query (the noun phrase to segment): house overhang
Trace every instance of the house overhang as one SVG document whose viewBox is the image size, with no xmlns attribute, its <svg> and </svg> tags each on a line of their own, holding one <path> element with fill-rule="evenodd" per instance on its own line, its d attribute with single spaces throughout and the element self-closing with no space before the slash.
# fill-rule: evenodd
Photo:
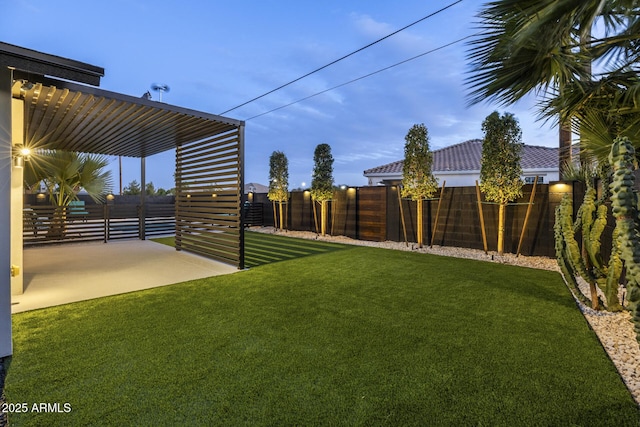
<svg viewBox="0 0 640 427">
<path fill-rule="evenodd" d="M 19 70 L 31 76 L 50 76 L 92 85 L 97 86 L 100 84 L 100 78 L 104 76 L 104 69 L 99 67 L 82 62 L 49 54 L 2 42 L 0 42 L 0 65 L 9 67 L 15 70 Z"/>
</svg>

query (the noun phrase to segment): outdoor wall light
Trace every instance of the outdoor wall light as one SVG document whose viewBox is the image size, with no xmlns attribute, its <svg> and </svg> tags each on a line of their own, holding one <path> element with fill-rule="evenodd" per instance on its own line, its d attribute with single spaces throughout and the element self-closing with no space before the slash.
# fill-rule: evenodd
<svg viewBox="0 0 640 427">
<path fill-rule="evenodd" d="M 19 168 L 23 168 L 25 165 L 25 160 L 29 160 L 31 153 L 30 149 L 22 145 L 15 145 L 13 148 L 13 163 L 14 167 Z"/>
<path fill-rule="evenodd" d="M 571 192 L 572 186 L 568 183 L 563 181 L 559 181 L 554 183 L 550 186 L 550 191 L 556 193 L 564 193 Z"/>
<path fill-rule="evenodd" d="M 24 157 L 19 156 L 15 156 L 13 160 L 13 166 L 20 169 L 24 167 L 24 161 L 25 163 Z"/>
<path fill-rule="evenodd" d="M 110 195 L 109 193 L 106 197 L 106 199 L 109 201 L 111 201 L 115 199 L 115 196 L 114 195 L 110 193 Z"/>
<path fill-rule="evenodd" d="M 38 193 L 36 196 L 36 198 L 40 200 L 45 199 L 45 197 L 46 197 L 44 193 Z M 108 196 L 107 197 L 108 199 Z"/>
<path fill-rule="evenodd" d="M 347 188 L 346 185 L 341 185 L 340 188 L 341 190 L 345 190 Z"/>
</svg>

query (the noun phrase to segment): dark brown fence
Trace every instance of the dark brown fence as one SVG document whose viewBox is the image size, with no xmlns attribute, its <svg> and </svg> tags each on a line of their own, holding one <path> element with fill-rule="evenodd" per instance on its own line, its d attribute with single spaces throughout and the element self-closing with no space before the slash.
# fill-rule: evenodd
<svg viewBox="0 0 640 427">
<path fill-rule="evenodd" d="M 147 204 L 144 209 L 139 205 L 101 204 L 88 204 L 64 207 L 57 207 L 45 205 L 25 205 L 23 212 L 24 223 L 23 232 L 24 246 L 42 244 L 100 240 L 104 241 L 128 238 L 143 238 L 161 235 L 173 234 L 175 230 L 175 210 L 173 204 Z"/>
<path fill-rule="evenodd" d="M 417 214 L 415 202 L 398 197 L 398 188 L 394 186 L 350 188 L 335 191 L 333 200 L 330 204 L 329 225 L 328 229 L 331 235 L 342 235 L 357 239 L 375 241 L 405 241 L 405 229 L 407 242 L 416 242 L 415 234 Z M 475 187 L 446 187 L 441 201 L 436 199 L 424 203 L 424 242 L 430 244 L 432 237 L 436 245 L 484 249 Z M 555 207 L 559 204 L 564 193 L 573 191 L 572 184 L 538 184 L 526 230 L 523 237 L 520 253 L 524 255 L 555 256 L 553 228 Z M 533 185 L 524 185 L 522 197 L 507 207 L 506 215 L 505 252 L 516 254 Z M 290 230 L 316 231 L 313 205 L 308 191 L 293 191 L 287 207 L 287 223 Z M 497 250 L 498 208 L 497 204 L 483 203 L 482 207 L 489 251 Z M 264 194 L 253 194 L 253 203 L 261 203 L 262 207 L 263 225 L 275 225 L 272 204 Z M 319 220 L 319 205 L 316 204 L 316 214 Z M 435 222 L 439 202 L 440 211 Z"/>
</svg>

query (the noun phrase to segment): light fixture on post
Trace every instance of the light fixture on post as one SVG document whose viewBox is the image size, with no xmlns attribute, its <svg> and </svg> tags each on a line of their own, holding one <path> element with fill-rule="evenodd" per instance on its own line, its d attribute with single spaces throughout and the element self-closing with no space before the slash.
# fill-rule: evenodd
<svg viewBox="0 0 640 427">
<path fill-rule="evenodd" d="M 25 165 L 25 160 L 29 160 L 31 153 L 30 149 L 22 145 L 15 145 L 13 148 L 13 166 L 17 168 L 23 168 Z"/>
</svg>

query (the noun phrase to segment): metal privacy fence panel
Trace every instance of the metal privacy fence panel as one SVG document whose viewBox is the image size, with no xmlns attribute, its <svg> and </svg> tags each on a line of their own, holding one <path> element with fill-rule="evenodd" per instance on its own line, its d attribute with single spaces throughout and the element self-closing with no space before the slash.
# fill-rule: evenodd
<svg viewBox="0 0 640 427">
<path fill-rule="evenodd" d="M 154 236 L 175 234 L 175 209 L 174 204 L 162 204 L 148 205 L 144 217 L 141 216 L 143 211 L 140 205 L 112 205 L 88 204 L 62 207 L 35 205 L 26 205 L 23 210 L 23 238 L 24 246 L 87 241 L 106 241 L 119 239 L 142 238 Z M 146 235 L 142 235 L 141 220 L 145 223 Z"/>
<path fill-rule="evenodd" d="M 185 250 L 243 268 L 243 257 L 242 195 L 243 181 L 242 168 L 244 127 L 240 126 L 234 130 L 222 133 L 211 139 L 181 145 L 176 148 L 176 249 Z"/>
</svg>

